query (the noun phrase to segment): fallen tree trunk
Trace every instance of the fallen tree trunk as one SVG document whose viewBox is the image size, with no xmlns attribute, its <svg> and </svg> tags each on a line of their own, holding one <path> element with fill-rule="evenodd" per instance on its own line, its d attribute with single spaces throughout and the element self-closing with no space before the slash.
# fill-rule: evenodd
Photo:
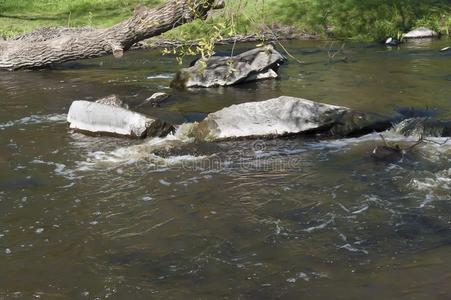
<svg viewBox="0 0 451 300">
<path fill-rule="evenodd" d="M 149 9 L 143 6 L 136 9 L 132 17 L 107 29 L 82 30 L 78 29 L 50 30 L 50 34 L 43 35 L 37 34 L 26 35 L 14 40 L 0 41 L 0 70 L 36 69 L 46 67 L 50 65 L 74 60 L 98 57 L 112 54 L 116 57 L 121 57 L 124 51 L 128 50 L 132 45 L 142 40 L 158 35 L 197 18 L 204 18 L 210 9 L 223 7 L 224 2 L 216 0 L 170 0 L 155 9 Z"/>
</svg>

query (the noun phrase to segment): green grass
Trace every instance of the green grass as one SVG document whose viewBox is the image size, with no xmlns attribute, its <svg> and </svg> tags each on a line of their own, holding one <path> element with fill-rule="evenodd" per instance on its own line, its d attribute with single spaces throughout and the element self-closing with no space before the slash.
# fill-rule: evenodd
<svg viewBox="0 0 451 300">
<path fill-rule="evenodd" d="M 59 26 L 74 27 L 88 26 L 101 27 L 108 27 L 118 22 L 131 15 L 135 7 L 140 4 L 144 4 L 150 6 L 154 6 L 163 1 L 159 0 L 0 0 L 0 36 L 9 37 L 24 33 L 29 32 L 38 27 Z"/>
<path fill-rule="evenodd" d="M 339 0 L 227 0 L 227 9 L 215 13 L 205 21 L 198 20 L 175 29 L 165 34 L 166 37 L 186 40 L 203 38 L 218 34 L 225 37 L 238 33 L 243 34 L 260 32 L 263 25 L 279 24 L 292 26 L 302 31 L 341 38 L 353 38 L 363 40 L 379 40 L 389 36 L 396 36 L 416 26 L 425 25 L 449 35 L 451 24 L 449 0 Z M 0 36 L 10 37 L 27 32 L 39 27 L 58 26 L 81 27 L 81 26 L 108 27 L 131 15 L 137 5 L 142 4 L 152 7 L 164 2 L 164 0 L 0 0 Z"/>
</svg>

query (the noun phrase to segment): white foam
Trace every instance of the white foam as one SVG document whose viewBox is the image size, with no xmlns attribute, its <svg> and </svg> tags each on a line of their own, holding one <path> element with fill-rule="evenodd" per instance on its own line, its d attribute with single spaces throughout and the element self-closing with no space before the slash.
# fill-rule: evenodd
<svg viewBox="0 0 451 300">
<path fill-rule="evenodd" d="M 410 186 L 417 190 L 424 191 L 429 191 L 435 189 L 451 190 L 451 167 L 450 169 L 446 169 L 433 174 L 433 176 L 420 179 L 416 178 L 411 180 Z"/>
<path fill-rule="evenodd" d="M 67 116 L 66 114 L 50 114 L 46 115 L 31 115 L 17 120 L 9 121 L 4 123 L 0 123 L 0 130 L 3 130 L 7 128 L 17 126 L 34 124 L 51 123 L 55 122 L 57 123 L 61 123 L 66 122 Z"/>
<path fill-rule="evenodd" d="M 74 170 L 68 169 L 66 165 L 64 164 L 54 162 L 50 162 L 37 159 L 34 160 L 30 163 L 37 164 L 43 164 L 55 167 L 54 172 L 56 175 L 64 177 L 68 179 L 72 179 L 81 178 L 77 176 L 76 177 Z"/>
<path fill-rule="evenodd" d="M 348 149 L 356 145 L 371 142 L 382 142 L 381 135 L 382 134 L 387 142 L 405 142 L 410 144 L 418 142 L 418 138 L 414 137 L 406 137 L 391 131 L 386 131 L 382 133 L 376 133 L 376 132 L 356 138 L 348 138 L 317 141 L 305 144 L 310 148 L 317 150 L 339 150 Z M 451 139 L 444 137 L 435 137 L 433 138 L 427 138 L 424 143 L 418 145 L 418 147 L 428 152 L 433 152 L 437 151 L 440 153 L 448 153 L 451 149 Z"/>
<path fill-rule="evenodd" d="M 194 140 L 191 136 L 192 129 L 198 124 L 194 123 L 189 123 L 178 126 L 176 132 L 163 138 L 153 138 L 147 139 L 141 144 L 123 147 L 107 152 L 101 151 L 89 152 L 87 161 L 79 162 L 79 166 L 78 170 L 85 171 L 97 167 L 114 167 L 123 164 L 127 165 L 145 161 L 148 165 L 159 167 L 154 169 L 163 169 L 169 166 L 177 165 L 181 163 L 199 160 L 206 158 L 206 156 L 185 155 L 179 156 L 160 157 L 154 154 L 156 151 L 170 149 L 175 146 L 184 145 L 182 144 L 193 142 Z"/>
<path fill-rule="evenodd" d="M 176 75 L 173 73 L 162 73 L 160 74 L 152 75 L 145 77 L 148 79 L 171 79 Z"/>
<path fill-rule="evenodd" d="M 310 233 L 317 230 L 326 228 L 330 223 L 334 222 L 334 218 L 332 215 L 331 219 L 330 219 L 319 225 L 310 227 L 304 230 L 306 232 Z"/>
</svg>

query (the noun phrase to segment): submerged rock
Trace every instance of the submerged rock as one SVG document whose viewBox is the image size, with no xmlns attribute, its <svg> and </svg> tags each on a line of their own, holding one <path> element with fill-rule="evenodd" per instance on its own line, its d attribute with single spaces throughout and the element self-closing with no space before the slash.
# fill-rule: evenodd
<svg viewBox="0 0 451 300">
<path fill-rule="evenodd" d="M 432 118 L 424 117 L 422 118 L 414 118 L 406 119 L 394 126 L 393 131 L 397 133 L 405 136 L 428 137 L 451 137 L 451 121 L 446 121 L 434 119 Z"/>
<path fill-rule="evenodd" d="M 68 113 L 67 120 L 70 124 L 70 128 L 80 132 L 92 135 L 103 135 L 124 136 L 138 138 L 144 138 L 148 136 L 164 136 L 174 129 L 172 126 L 159 120 L 152 119 L 144 115 L 128 110 L 124 108 L 108 104 L 85 101 L 74 101 L 71 106 Z"/>
<path fill-rule="evenodd" d="M 404 155 L 404 152 L 399 145 L 392 146 L 384 145 L 380 145 L 382 146 L 378 146 L 372 151 L 371 156 L 374 160 L 378 161 L 389 162 L 393 162 L 398 161 L 402 159 Z"/>
<path fill-rule="evenodd" d="M 166 93 L 162 92 L 158 92 L 156 93 L 144 100 L 139 106 L 141 106 L 149 104 L 153 107 L 159 107 L 161 103 L 169 97 L 170 96 Z"/>
<path fill-rule="evenodd" d="M 421 28 L 417 28 L 407 33 L 402 37 L 405 39 L 410 39 L 427 38 L 438 37 L 438 33 L 428 28 L 424 27 L 419 27 Z"/>
<path fill-rule="evenodd" d="M 276 51 L 271 44 L 261 48 L 257 48 L 232 57 L 223 57 L 213 56 L 206 60 L 197 60 L 191 67 L 182 69 L 178 72 L 171 84 L 172 87 L 184 88 L 195 87 L 205 87 L 228 86 L 251 81 L 274 78 L 278 77 L 277 73 L 278 67 L 286 60 L 280 53 Z"/>
<path fill-rule="evenodd" d="M 127 104 L 122 101 L 118 96 L 114 95 L 110 95 L 110 96 L 96 100 L 95 102 L 98 103 L 109 105 L 117 107 L 121 107 L 127 109 L 129 108 Z"/>
<path fill-rule="evenodd" d="M 198 140 L 219 140 L 240 138 L 265 137 L 290 135 L 302 133 L 307 134 L 321 134 L 339 137 L 362 135 L 374 131 L 382 131 L 391 127 L 393 119 L 373 114 L 358 112 L 345 107 L 331 105 L 298 98 L 282 96 L 277 98 L 259 102 L 251 102 L 231 106 L 210 114 L 198 125 L 195 135 Z"/>
<path fill-rule="evenodd" d="M 404 116 L 397 114 L 391 116 L 387 116 L 374 113 L 358 112 L 360 111 L 349 110 L 336 120 L 329 130 L 328 135 L 334 137 L 356 137 L 375 132 L 381 132 L 391 128 L 393 124 L 398 122 L 405 118 Z"/>
</svg>

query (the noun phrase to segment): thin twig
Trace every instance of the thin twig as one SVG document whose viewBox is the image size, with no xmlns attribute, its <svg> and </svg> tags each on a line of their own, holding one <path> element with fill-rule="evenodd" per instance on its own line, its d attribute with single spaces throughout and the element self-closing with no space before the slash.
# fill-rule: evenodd
<svg viewBox="0 0 451 300">
<path fill-rule="evenodd" d="M 381 138 L 383 142 L 386 147 L 390 147 L 387 142 L 385 138 L 382 134 L 379 134 L 379 135 Z"/>
</svg>

